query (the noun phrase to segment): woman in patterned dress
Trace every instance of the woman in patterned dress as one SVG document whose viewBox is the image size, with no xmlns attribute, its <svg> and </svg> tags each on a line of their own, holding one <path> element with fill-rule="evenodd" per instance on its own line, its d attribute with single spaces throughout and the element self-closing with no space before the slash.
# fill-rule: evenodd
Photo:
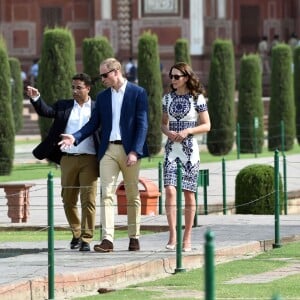
<svg viewBox="0 0 300 300">
<path fill-rule="evenodd" d="M 177 175 L 177 163 L 181 161 L 182 167 L 182 189 L 184 194 L 185 204 L 185 208 L 184 212 L 185 218 L 185 228 L 183 238 L 183 251 L 191 251 L 191 233 L 196 209 L 195 204 L 195 194 L 197 187 L 197 180 L 200 167 L 200 162 L 199 149 L 196 135 L 205 133 L 210 130 L 210 120 L 204 95 L 204 90 L 198 78 L 190 66 L 182 61 L 172 66 L 169 73 L 171 81 L 171 92 L 163 96 L 162 107 L 163 110 L 161 130 L 168 137 L 165 147 L 164 169 L 165 205 L 166 213 L 169 226 L 169 240 L 166 248 L 174 251 L 176 243 L 176 197 Z"/>
</svg>

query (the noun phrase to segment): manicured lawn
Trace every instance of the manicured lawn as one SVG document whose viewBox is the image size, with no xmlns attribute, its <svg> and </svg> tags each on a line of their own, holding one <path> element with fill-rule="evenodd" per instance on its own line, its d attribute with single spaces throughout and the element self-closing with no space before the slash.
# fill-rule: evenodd
<svg viewBox="0 0 300 300">
<path fill-rule="evenodd" d="M 60 168 L 54 164 L 40 163 L 36 163 L 34 164 L 18 164 L 14 166 L 11 174 L 6 176 L 0 176 L 0 182 L 18 181 L 22 181 L 38 179 L 47 179 L 49 172 L 53 173 L 53 177 L 60 177 Z M 141 166 L 142 169 L 153 168 L 158 168 L 159 162 L 163 162 L 163 154 L 155 156 L 151 158 L 143 158 Z M 202 163 L 217 162 L 221 162 L 223 157 L 221 156 L 212 156 L 209 152 L 205 151 L 201 151 L 200 154 Z M 267 157 L 274 158 L 274 152 L 271 152 L 264 148 L 262 153 L 258 154 L 257 157 Z M 226 161 L 233 160 L 237 159 L 237 154 L 236 150 L 232 150 L 228 155 L 224 156 Z M 298 154 L 300 151 L 300 146 L 297 144 L 295 144 L 293 149 L 285 153 L 286 156 L 293 154 Z M 255 158 L 254 154 L 241 154 L 239 159 L 244 159 Z"/>
<path fill-rule="evenodd" d="M 300 242 L 296 242 L 288 244 L 284 244 L 281 248 L 275 249 L 257 256 L 220 264 L 215 267 L 215 299 L 267 299 L 271 300 L 273 296 L 280 296 L 282 300 L 287 299 L 299 299 L 300 291 L 300 287 L 299 283 L 300 277 L 300 269 L 298 274 L 284 277 L 264 283 L 252 283 L 252 278 L 241 280 L 241 283 L 231 283 L 233 279 L 241 279 L 251 275 L 258 275 L 262 278 L 268 277 L 270 280 L 272 275 L 268 274 L 264 275 L 265 272 L 274 271 L 278 268 L 290 265 L 294 263 L 300 263 L 300 256 L 299 252 L 300 246 Z M 202 268 L 180 273 L 158 280 L 130 286 L 126 288 L 103 294 L 92 296 L 77 298 L 76 299 L 94 300 L 98 299 L 117 300 L 130 299 L 134 300 L 169 299 L 183 300 L 194 299 L 205 299 L 204 282 L 204 270 Z"/>
</svg>

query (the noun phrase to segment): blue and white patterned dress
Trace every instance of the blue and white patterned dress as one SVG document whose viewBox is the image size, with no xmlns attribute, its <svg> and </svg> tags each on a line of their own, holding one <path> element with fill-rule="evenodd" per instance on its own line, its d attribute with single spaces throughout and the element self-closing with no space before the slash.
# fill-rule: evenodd
<svg viewBox="0 0 300 300">
<path fill-rule="evenodd" d="M 199 147 L 196 139 L 193 135 L 189 135 L 180 143 L 172 141 L 168 139 L 165 146 L 164 175 L 164 186 L 170 185 L 177 186 L 177 164 L 179 160 L 182 164 L 182 189 L 195 192 L 197 188 L 197 180 L 200 167 L 200 162 Z M 169 130 L 178 132 L 185 129 L 198 126 L 198 122 L 199 112 L 207 111 L 207 104 L 202 94 L 198 96 L 197 100 L 194 100 L 190 94 L 182 95 L 178 95 L 174 92 L 172 92 L 163 96 L 162 105 L 163 112 L 168 114 L 169 120 Z"/>
</svg>

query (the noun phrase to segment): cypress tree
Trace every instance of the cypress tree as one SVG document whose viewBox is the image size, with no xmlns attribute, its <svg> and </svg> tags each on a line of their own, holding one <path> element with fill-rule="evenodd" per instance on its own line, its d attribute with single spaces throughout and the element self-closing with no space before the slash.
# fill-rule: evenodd
<svg viewBox="0 0 300 300">
<path fill-rule="evenodd" d="M 76 69 L 75 64 L 75 43 L 71 31 L 65 28 L 56 28 L 52 29 L 46 29 L 44 33 L 42 47 L 41 59 L 39 64 L 38 85 L 39 90 L 44 101 L 50 105 L 59 99 L 65 99 L 72 98 L 71 79 L 74 74 Z M 53 120 L 41 117 L 40 116 L 39 121 L 42 139 L 45 138 Z"/>
<path fill-rule="evenodd" d="M 191 65 L 191 58 L 189 52 L 189 45 L 188 40 L 183 38 L 178 38 L 180 39 L 177 39 L 174 47 L 175 53 L 175 63 L 180 62 L 185 62 Z"/>
<path fill-rule="evenodd" d="M 95 80 L 99 75 L 99 67 L 101 62 L 105 59 L 114 56 L 113 48 L 106 37 L 96 37 L 94 38 L 85 38 L 82 45 L 83 57 L 83 71 L 88 74 Z M 90 93 L 89 93 L 92 99 L 96 99 L 97 93 L 105 89 L 100 79 L 94 81 L 94 84 L 91 89 Z"/>
<path fill-rule="evenodd" d="M 150 156 L 152 156 L 160 152 L 162 141 L 161 125 L 162 107 L 162 81 L 160 69 L 160 63 L 158 51 L 158 42 L 157 35 L 153 34 L 150 32 L 145 32 L 139 37 L 138 48 L 138 79 L 139 85 L 143 87 L 147 92 L 149 104 L 149 126 L 147 140 Z"/>
<path fill-rule="evenodd" d="M 262 148 L 264 141 L 263 114 L 262 89 L 262 77 L 260 65 L 260 59 L 258 55 L 254 54 L 245 55 L 241 58 L 240 69 L 240 73 L 239 96 L 237 120 L 240 126 L 240 149 L 241 153 L 258 153 L 262 152 Z"/>
<path fill-rule="evenodd" d="M 0 141 L 0 176 L 6 175 L 10 174 L 12 169 L 14 156 L 14 145 L 15 137 L 14 124 L 11 101 L 11 76 L 9 62 L 6 45 L 4 39 L 0 34 L 0 87 L 0 126 L 1 130 Z"/>
<path fill-rule="evenodd" d="M 21 67 L 20 62 L 17 58 L 11 57 L 10 56 L 9 60 L 12 82 L 12 91 L 11 89 L 12 95 L 11 94 L 12 100 L 12 109 L 14 121 L 15 130 L 16 134 L 22 128 L 23 124 L 23 82 L 21 76 Z"/>
<path fill-rule="evenodd" d="M 300 143 L 300 88 L 299 84 L 300 80 L 300 46 L 297 46 L 294 50 L 294 95 L 296 110 L 296 131 L 297 141 L 299 145 Z"/>
<path fill-rule="evenodd" d="M 235 80 L 234 54 L 232 42 L 228 40 L 223 40 L 217 39 L 213 44 L 210 69 L 209 73 L 208 92 L 208 109 L 211 121 L 211 129 L 207 136 L 207 145 L 209 152 L 213 155 L 225 155 L 229 153 L 233 146 L 234 140 L 235 123 L 234 104 Z"/>
<path fill-rule="evenodd" d="M 293 146 L 295 135 L 295 107 L 292 74 L 292 52 L 290 46 L 285 44 L 280 44 L 272 49 L 272 62 L 271 85 L 271 94 L 268 121 L 268 147 L 270 151 L 279 150 L 287 151 L 293 148 Z M 282 147 L 281 120 L 284 125 L 284 150 Z"/>
</svg>

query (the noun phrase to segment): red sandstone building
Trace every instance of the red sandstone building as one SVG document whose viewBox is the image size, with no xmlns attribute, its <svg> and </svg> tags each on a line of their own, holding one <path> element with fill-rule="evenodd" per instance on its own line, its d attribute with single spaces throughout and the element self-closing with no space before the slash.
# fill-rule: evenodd
<svg viewBox="0 0 300 300">
<path fill-rule="evenodd" d="M 106 36 L 110 40 L 117 58 L 124 61 L 130 56 L 136 57 L 138 40 L 141 33 L 149 29 L 158 36 L 160 57 L 163 65 L 167 69 L 173 62 L 175 41 L 179 38 L 185 38 L 189 40 L 194 70 L 195 69 L 205 77 L 209 66 L 209 59 L 212 43 L 217 37 L 231 39 L 235 47 L 237 57 L 244 53 L 255 52 L 259 41 L 262 35 L 266 35 L 270 42 L 274 34 L 278 34 L 281 41 L 287 41 L 292 32 L 300 35 L 299 21 L 300 17 L 300 0 L 131 0 L 6 0 L 0 0 L 0 31 L 5 38 L 10 56 L 19 58 L 25 71 L 27 70 L 33 59 L 40 56 L 44 29 L 55 25 L 67 27 L 73 32 L 76 44 L 76 58 L 79 72 L 81 68 L 81 50 L 82 40 L 87 37 L 100 36 Z"/>
</svg>

